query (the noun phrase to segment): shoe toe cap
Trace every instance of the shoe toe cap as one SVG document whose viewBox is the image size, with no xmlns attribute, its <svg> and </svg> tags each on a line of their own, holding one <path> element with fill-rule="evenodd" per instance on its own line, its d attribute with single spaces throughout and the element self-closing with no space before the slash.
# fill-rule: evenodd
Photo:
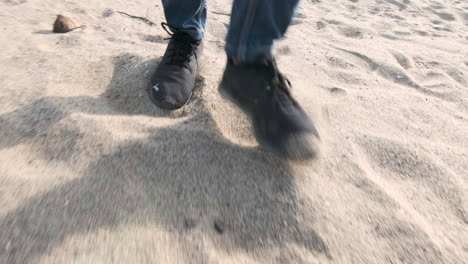
<svg viewBox="0 0 468 264">
<path fill-rule="evenodd" d="M 319 153 L 319 148 L 321 140 L 319 135 L 313 124 L 307 120 L 301 120 L 304 122 L 294 122 L 290 119 L 281 120 L 277 118 L 272 118 L 267 121 L 258 119 L 254 124 L 255 133 L 257 138 L 261 144 L 284 158 L 291 160 L 307 160 L 314 159 Z M 280 122 L 286 120 L 289 122 Z"/>
<path fill-rule="evenodd" d="M 320 151 L 320 139 L 313 133 L 302 133 L 298 134 L 292 134 L 287 137 L 283 141 L 280 145 L 280 151 L 282 155 L 289 159 L 294 160 L 308 160 L 317 157 Z"/>
<path fill-rule="evenodd" d="M 169 110 L 173 110 L 178 109 L 182 107 L 187 103 L 191 96 L 190 90 L 189 92 L 182 88 L 180 83 L 172 82 L 170 83 L 163 83 L 155 85 L 150 85 L 149 90 L 149 95 L 152 102 L 159 107 L 165 109 Z"/>
</svg>

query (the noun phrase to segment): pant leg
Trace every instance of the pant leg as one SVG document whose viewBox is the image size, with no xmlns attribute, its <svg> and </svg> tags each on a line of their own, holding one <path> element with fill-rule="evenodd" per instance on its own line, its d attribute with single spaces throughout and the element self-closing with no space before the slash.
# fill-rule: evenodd
<svg viewBox="0 0 468 264">
<path fill-rule="evenodd" d="M 274 40 L 283 37 L 292 19 L 296 7 L 299 0 L 235 0 L 232 7 L 231 20 L 225 48 L 228 57 L 237 59 L 247 62 L 255 60 L 258 56 L 271 56 L 272 45 Z"/>
<path fill-rule="evenodd" d="M 196 40 L 200 40 L 204 37 L 207 14 L 207 0 L 162 0 L 163 7 L 167 22 L 171 26 L 177 28 L 189 34 L 192 38 Z"/>
</svg>

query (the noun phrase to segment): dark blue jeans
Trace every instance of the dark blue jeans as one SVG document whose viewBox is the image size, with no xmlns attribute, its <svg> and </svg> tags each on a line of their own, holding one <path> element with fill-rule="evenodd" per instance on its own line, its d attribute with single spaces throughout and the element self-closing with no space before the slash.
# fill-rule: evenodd
<svg viewBox="0 0 468 264">
<path fill-rule="evenodd" d="M 273 41 L 282 37 L 290 23 L 299 0 L 234 0 L 231 16 L 229 31 L 227 36 L 225 49 L 228 57 L 246 62 L 252 61 L 261 56 L 271 57 Z M 170 26 L 178 28 L 187 33 L 195 39 L 200 41 L 204 37 L 207 14 L 207 0 L 162 0 L 166 19 Z"/>
</svg>

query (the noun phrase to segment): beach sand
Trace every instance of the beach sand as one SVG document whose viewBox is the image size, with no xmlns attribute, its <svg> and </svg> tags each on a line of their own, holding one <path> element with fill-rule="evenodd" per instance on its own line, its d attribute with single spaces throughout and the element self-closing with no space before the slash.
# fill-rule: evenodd
<svg viewBox="0 0 468 264">
<path fill-rule="evenodd" d="M 235 106 L 221 98 L 217 91 L 226 60 L 224 47 L 231 5 L 230 0 L 210 0 L 204 56 L 192 101 L 180 111 L 166 112 L 152 105 L 145 91 L 165 49 L 168 35 L 159 25 L 164 19 L 161 2 L 145 0 L 60 1 L 44 0 L 0 0 L 0 263 L 425 263 L 468 263 L 468 5 L 466 1 L 430 0 L 303 0 L 285 38 L 275 45 L 279 67 L 293 83 L 292 92 L 317 125 L 322 139 L 320 156 L 313 160 L 299 163 L 282 160 L 259 147 L 252 133 L 249 121 Z M 63 34 L 51 33 L 56 14 L 67 15 L 85 27 Z M 117 12 L 149 18 L 156 27 Z"/>
</svg>

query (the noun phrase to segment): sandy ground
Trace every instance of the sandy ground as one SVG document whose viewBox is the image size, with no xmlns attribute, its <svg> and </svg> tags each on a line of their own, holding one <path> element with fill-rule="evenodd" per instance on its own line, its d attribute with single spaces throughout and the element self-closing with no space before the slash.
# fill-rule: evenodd
<svg viewBox="0 0 468 264">
<path fill-rule="evenodd" d="M 155 108 L 147 98 L 145 90 L 165 48 L 167 35 L 162 29 L 122 15 L 116 11 L 147 17 L 158 24 L 164 20 L 160 2 L 145 0 L 60 1 L 44 0 L 0 0 L 0 263 L 434 263 L 468 263 L 468 2 L 461 0 L 303 0 L 285 39 L 276 44 L 279 66 L 294 84 L 293 93 L 317 123 L 322 137 L 321 155 L 315 160 L 301 164 L 283 161 L 259 148 L 251 132 L 249 123 L 238 109 L 221 99 L 216 90 L 226 61 L 223 49 L 231 2 L 227 0 L 210 0 L 205 56 L 193 99 L 184 109 L 170 113 Z M 58 13 L 72 17 L 87 27 L 64 34 L 51 34 L 51 26 Z M 222 234 L 216 231 L 214 222 L 224 225 Z"/>
</svg>

